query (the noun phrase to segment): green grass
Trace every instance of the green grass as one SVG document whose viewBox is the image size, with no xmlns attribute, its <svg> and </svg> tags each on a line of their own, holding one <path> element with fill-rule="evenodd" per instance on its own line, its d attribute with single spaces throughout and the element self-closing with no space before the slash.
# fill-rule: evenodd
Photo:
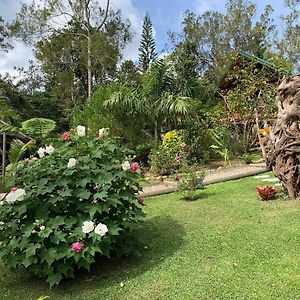
<svg viewBox="0 0 300 300">
<path fill-rule="evenodd" d="M 300 202 L 281 199 L 267 202 L 259 201 L 255 194 L 255 186 L 262 183 L 260 179 L 248 178 L 209 186 L 205 190 L 200 192 L 201 198 L 194 202 L 184 202 L 179 200 L 179 194 L 174 194 L 146 199 L 147 220 L 144 229 L 148 239 L 147 246 L 141 258 L 131 258 L 110 262 L 98 262 L 94 267 L 91 274 L 81 272 L 76 280 L 65 281 L 61 286 L 49 290 L 45 283 L 28 275 L 25 271 L 12 272 L 0 267 L 0 299 L 35 299 L 41 295 L 48 295 L 50 300 L 65 299 L 83 299 L 88 300 L 111 299 L 254 299 L 300 299 Z M 125 283 L 122 288 L 120 282 Z"/>
</svg>

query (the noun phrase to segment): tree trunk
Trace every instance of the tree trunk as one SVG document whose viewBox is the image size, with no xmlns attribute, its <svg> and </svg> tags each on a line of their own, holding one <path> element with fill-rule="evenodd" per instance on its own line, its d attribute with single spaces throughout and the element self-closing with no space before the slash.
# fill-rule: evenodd
<svg viewBox="0 0 300 300">
<path fill-rule="evenodd" d="M 2 151 L 2 181 L 3 185 L 5 183 L 6 163 L 6 134 L 5 131 L 2 135 L 3 148 Z"/>
<path fill-rule="evenodd" d="M 299 128 L 300 112 L 300 77 L 298 76 L 291 79 L 284 79 L 279 86 L 277 90 L 276 104 L 278 108 L 277 120 L 274 128 L 272 128 L 270 135 L 270 143 L 267 155 L 267 165 L 269 169 L 274 171 L 275 176 L 279 178 L 283 186 L 285 191 L 292 200 L 300 197 L 300 132 Z"/>
<path fill-rule="evenodd" d="M 160 143 L 160 132 L 161 134 L 160 126 L 159 126 L 157 121 L 155 121 L 154 132 L 154 144 L 155 148 L 159 148 L 158 147 Z"/>
<path fill-rule="evenodd" d="M 91 40 L 91 34 L 92 33 L 88 32 L 87 41 L 87 59 L 88 83 L 88 100 L 90 100 L 92 93 L 92 61 Z"/>
</svg>

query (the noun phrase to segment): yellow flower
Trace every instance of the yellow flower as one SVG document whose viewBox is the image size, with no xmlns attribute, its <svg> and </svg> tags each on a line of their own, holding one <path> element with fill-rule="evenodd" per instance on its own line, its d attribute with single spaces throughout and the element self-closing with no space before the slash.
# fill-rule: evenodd
<svg viewBox="0 0 300 300">
<path fill-rule="evenodd" d="M 163 144 L 164 144 L 170 139 L 178 137 L 178 135 L 176 131 L 174 130 L 172 131 L 170 131 L 165 134 L 163 140 Z"/>
<path fill-rule="evenodd" d="M 266 136 L 270 134 L 270 127 L 265 127 L 267 128 L 259 129 L 259 133 L 262 135 Z"/>
</svg>

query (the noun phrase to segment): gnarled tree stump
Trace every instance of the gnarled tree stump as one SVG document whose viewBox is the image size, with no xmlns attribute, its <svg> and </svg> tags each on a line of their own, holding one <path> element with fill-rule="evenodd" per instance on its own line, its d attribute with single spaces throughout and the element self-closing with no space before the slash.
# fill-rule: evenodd
<svg viewBox="0 0 300 300">
<path fill-rule="evenodd" d="M 300 113 L 300 77 L 298 76 L 291 79 L 283 79 L 277 90 L 276 105 L 278 108 L 277 120 L 270 133 L 270 143 L 267 156 L 267 165 L 269 169 L 274 171 L 275 176 L 279 178 L 286 192 L 291 199 L 295 199 L 300 197 L 300 131 L 299 127 Z"/>
</svg>

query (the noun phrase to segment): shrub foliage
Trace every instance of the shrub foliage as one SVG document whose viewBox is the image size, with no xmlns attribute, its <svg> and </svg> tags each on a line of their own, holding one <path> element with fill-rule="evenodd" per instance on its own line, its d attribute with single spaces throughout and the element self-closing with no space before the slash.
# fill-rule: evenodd
<svg viewBox="0 0 300 300">
<path fill-rule="evenodd" d="M 136 194 L 139 188 L 137 173 L 128 167 L 124 168 L 126 157 L 125 151 L 117 147 L 114 141 L 105 136 L 93 141 L 85 136 L 70 136 L 65 134 L 63 139 L 55 144 L 49 151 L 44 153 L 43 158 L 19 163 L 15 187 L 7 196 L 0 207 L 0 218 L 1 222 L 0 233 L 0 256 L 5 263 L 13 268 L 24 267 L 41 277 L 46 278 L 50 286 L 57 284 L 64 278 L 73 277 L 80 268 L 90 269 L 91 264 L 95 261 L 95 255 L 99 254 L 108 257 L 112 254 L 123 255 L 137 251 L 136 238 L 133 234 L 139 227 L 144 215 L 137 201 Z"/>
</svg>

